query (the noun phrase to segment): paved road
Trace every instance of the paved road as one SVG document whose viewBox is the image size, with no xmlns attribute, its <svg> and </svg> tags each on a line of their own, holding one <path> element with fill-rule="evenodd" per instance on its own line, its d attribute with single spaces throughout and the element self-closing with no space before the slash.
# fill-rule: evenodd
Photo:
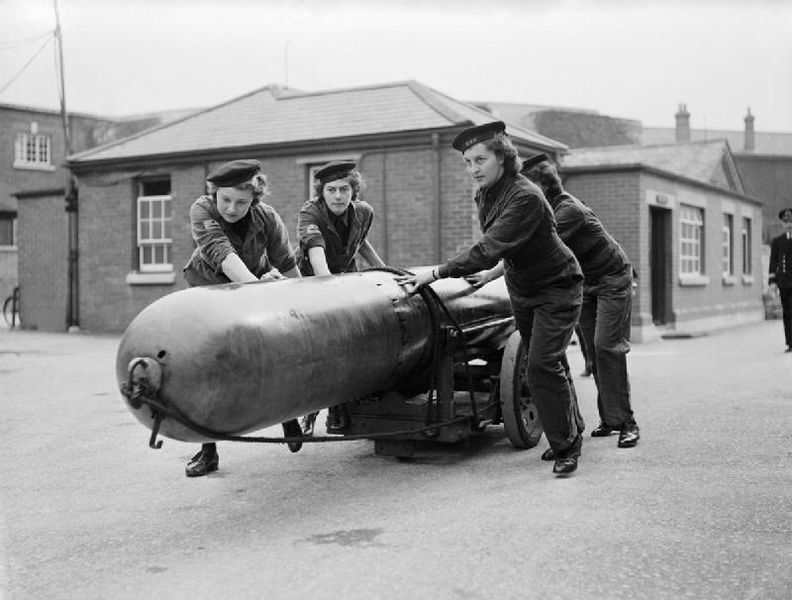
<svg viewBox="0 0 792 600">
<path fill-rule="evenodd" d="M 188 481 L 182 467 L 197 448 L 167 439 L 159 452 L 147 448 L 148 432 L 126 410 L 117 391 L 113 368 L 118 338 L 0 330 L 0 435 L 0 596 L 10 599 L 270 598 L 601 599 L 785 599 L 792 598 L 792 355 L 783 354 L 781 326 L 776 320 L 697 338 L 636 345 L 630 357 L 635 409 L 645 438 L 635 450 L 616 449 L 616 437 L 586 441 L 579 471 L 567 480 L 556 479 L 539 457 L 547 442 L 529 451 L 513 451 L 499 428 L 491 427 L 466 450 L 446 446 L 411 464 L 374 456 L 370 441 L 307 446 L 295 456 L 275 445 L 221 444 L 221 470 L 212 476 Z M 597 424 L 592 380 L 576 379 L 589 429 Z M 583 365 L 575 348 L 570 357 L 575 374 Z"/>
</svg>

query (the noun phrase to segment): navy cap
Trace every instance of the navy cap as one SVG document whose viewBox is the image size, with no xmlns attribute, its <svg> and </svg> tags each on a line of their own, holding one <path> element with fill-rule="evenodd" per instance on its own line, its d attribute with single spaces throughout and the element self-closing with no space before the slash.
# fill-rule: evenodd
<svg viewBox="0 0 792 600">
<path fill-rule="evenodd" d="M 340 161 L 333 161 L 320 168 L 315 174 L 316 179 L 323 183 L 325 182 L 343 178 L 349 175 L 350 172 L 356 168 L 356 162 L 349 160 L 342 160 Z"/>
<path fill-rule="evenodd" d="M 261 166 L 259 161 L 254 159 L 241 159 L 225 163 L 213 171 L 207 178 L 207 180 L 218 187 L 233 187 L 249 180 L 261 170 Z"/>
<path fill-rule="evenodd" d="M 786 208 L 781 210 L 778 214 L 778 218 L 783 221 L 785 221 L 792 220 L 792 208 Z"/>
<path fill-rule="evenodd" d="M 505 132 L 505 123 L 502 121 L 495 121 L 466 129 L 456 136 L 451 145 L 458 151 L 463 152 L 476 144 L 493 138 L 497 134 Z"/>
<path fill-rule="evenodd" d="M 548 156 L 544 153 L 540 153 L 532 156 L 524 160 L 521 167 L 521 173 L 525 173 L 535 166 L 541 163 L 549 160 Z"/>
</svg>

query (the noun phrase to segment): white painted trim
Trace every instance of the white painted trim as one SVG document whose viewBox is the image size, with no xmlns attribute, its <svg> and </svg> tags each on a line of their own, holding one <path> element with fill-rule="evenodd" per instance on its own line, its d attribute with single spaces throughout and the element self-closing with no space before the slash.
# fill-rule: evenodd
<svg viewBox="0 0 792 600">
<path fill-rule="evenodd" d="M 701 287 L 709 285 L 710 280 L 708 276 L 703 275 L 699 274 L 679 274 L 679 285 L 683 287 Z"/>
<path fill-rule="evenodd" d="M 56 170 L 56 166 L 51 164 L 47 164 L 26 162 L 21 162 L 15 161 L 13 164 L 13 168 L 20 170 L 25 170 L 46 171 L 51 172 Z"/>
<path fill-rule="evenodd" d="M 356 162 L 360 160 L 362 153 L 357 153 L 341 152 L 343 153 L 338 153 L 306 156 L 300 157 L 295 160 L 296 165 L 309 165 L 320 164 L 336 160 L 352 160 Z"/>
<path fill-rule="evenodd" d="M 173 284 L 175 281 L 175 272 L 171 271 L 166 273 L 149 273 L 131 272 L 126 275 L 125 282 L 129 285 L 164 285 Z"/>
</svg>

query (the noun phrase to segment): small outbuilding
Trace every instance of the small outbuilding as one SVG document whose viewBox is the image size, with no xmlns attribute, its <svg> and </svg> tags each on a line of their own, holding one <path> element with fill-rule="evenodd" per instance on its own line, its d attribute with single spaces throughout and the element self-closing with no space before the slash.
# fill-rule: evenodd
<svg viewBox="0 0 792 600">
<path fill-rule="evenodd" d="M 633 339 L 640 341 L 663 335 L 694 334 L 709 330 L 763 319 L 762 202 L 747 195 L 728 142 L 719 140 L 644 146 L 615 146 L 573 149 L 564 159 L 562 169 L 568 191 L 592 207 L 608 229 L 624 247 L 638 276 L 638 285 L 633 307 Z"/>
</svg>

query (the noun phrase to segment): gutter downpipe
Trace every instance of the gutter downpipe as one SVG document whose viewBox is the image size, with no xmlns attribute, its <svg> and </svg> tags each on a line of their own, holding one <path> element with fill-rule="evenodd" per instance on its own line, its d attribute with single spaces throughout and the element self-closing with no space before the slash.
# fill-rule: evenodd
<svg viewBox="0 0 792 600">
<path fill-rule="evenodd" d="M 439 133 L 435 132 L 431 134 L 431 142 L 435 160 L 434 177 L 435 199 L 436 197 L 435 210 L 436 236 L 436 259 L 438 263 L 443 262 L 443 235 L 442 212 L 442 193 L 441 170 L 441 162 L 442 158 L 440 144 L 439 145 L 440 138 Z"/>
<path fill-rule="evenodd" d="M 79 330 L 79 304 L 78 239 L 78 188 L 76 179 L 71 170 L 67 166 L 68 180 L 65 201 L 68 218 L 67 292 L 66 321 L 67 331 Z M 66 157 L 72 155 L 72 147 L 70 127 L 66 103 L 62 35 L 57 0 L 53 0 L 56 23 L 55 38 L 57 43 L 58 53 L 60 106 L 65 145 Z"/>
</svg>

